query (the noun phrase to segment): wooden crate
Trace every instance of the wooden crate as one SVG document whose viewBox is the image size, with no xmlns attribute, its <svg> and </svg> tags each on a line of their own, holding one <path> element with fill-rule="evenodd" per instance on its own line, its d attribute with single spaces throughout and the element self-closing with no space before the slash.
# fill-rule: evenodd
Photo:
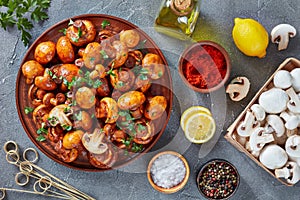
<svg viewBox="0 0 300 200">
<path fill-rule="evenodd" d="M 259 158 L 256 158 L 248 151 L 246 149 L 242 144 L 238 142 L 237 137 L 237 127 L 239 124 L 245 117 L 247 110 L 249 110 L 252 105 L 258 102 L 258 99 L 261 93 L 273 87 L 273 78 L 275 74 L 278 70 L 284 69 L 290 71 L 294 69 L 295 68 L 300 68 L 300 61 L 294 58 L 288 58 L 283 62 L 267 81 L 257 93 L 247 106 L 237 118 L 230 126 L 227 130 L 227 134 L 225 135 L 225 139 L 227 140 L 235 147 L 240 151 L 244 153 L 248 156 L 261 167 L 265 170 L 270 174 L 276 178 L 275 175 L 274 170 L 271 170 L 262 165 L 258 159 Z M 292 185 L 288 183 L 283 179 L 278 179 L 280 182 L 288 186 L 292 186 Z"/>
</svg>

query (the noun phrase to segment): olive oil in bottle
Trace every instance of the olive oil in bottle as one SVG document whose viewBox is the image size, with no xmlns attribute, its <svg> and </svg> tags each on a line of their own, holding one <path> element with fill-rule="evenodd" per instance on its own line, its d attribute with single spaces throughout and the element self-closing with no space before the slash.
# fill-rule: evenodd
<svg viewBox="0 0 300 200">
<path fill-rule="evenodd" d="M 198 18 L 200 9 L 198 0 L 163 0 L 161 7 L 155 21 L 154 26 L 155 30 L 170 36 L 175 37 L 182 40 L 185 40 L 189 38 L 193 32 Z"/>
</svg>

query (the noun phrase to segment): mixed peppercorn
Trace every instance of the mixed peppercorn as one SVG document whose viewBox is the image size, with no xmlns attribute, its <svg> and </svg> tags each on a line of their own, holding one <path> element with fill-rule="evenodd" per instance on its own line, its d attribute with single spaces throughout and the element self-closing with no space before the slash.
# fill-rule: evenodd
<svg viewBox="0 0 300 200">
<path fill-rule="evenodd" d="M 238 185 L 239 180 L 238 178 L 238 174 L 236 170 L 232 165 L 225 161 L 221 160 L 216 160 L 218 161 L 212 161 L 205 165 L 200 171 L 197 179 L 198 183 L 198 187 L 201 193 L 205 195 L 207 197 L 211 199 L 223 199 L 228 197 L 234 192 Z"/>
</svg>

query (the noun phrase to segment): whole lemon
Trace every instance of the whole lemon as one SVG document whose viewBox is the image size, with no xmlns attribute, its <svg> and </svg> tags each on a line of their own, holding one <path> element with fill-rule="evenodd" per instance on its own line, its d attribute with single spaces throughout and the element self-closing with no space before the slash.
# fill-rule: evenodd
<svg viewBox="0 0 300 200">
<path fill-rule="evenodd" d="M 269 38 L 268 33 L 266 30 L 260 23 L 253 19 L 248 18 L 244 19 L 239 18 L 235 18 L 234 21 L 235 24 L 232 31 L 233 40 L 240 51 L 249 56 L 256 56 L 260 58 L 263 58 L 266 54 L 266 49 L 268 45 L 269 41 Z"/>
</svg>

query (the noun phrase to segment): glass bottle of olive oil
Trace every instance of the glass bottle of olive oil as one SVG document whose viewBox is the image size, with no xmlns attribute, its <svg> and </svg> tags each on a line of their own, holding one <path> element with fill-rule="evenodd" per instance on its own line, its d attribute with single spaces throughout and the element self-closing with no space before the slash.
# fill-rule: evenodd
<svg viewBox="0 0 300 200">
<path fill-rule="evenodd" d="M 182 40 L 185 40 L 189 38 L 193 32 L 199 15 L 200 7 L 198 0 L 163 0 L 159 11 L 157 16 L 155 20 L 154 27 L 156 31 L 163 33 L 170 36 L 175 37 Z"/>
</svg>

